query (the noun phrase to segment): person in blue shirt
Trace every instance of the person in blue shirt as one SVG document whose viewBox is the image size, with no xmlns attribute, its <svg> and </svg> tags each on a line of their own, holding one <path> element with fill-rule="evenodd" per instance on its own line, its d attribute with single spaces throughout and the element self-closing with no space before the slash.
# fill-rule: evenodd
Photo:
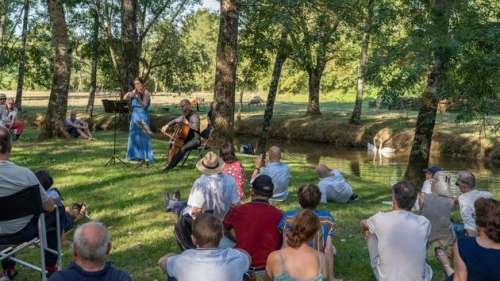
<svg viewBox="0 0 500 281">
<path fill-rule="evenodd" d="M 318 186 L 313 184 L 306 184 L 298 188 L 298 195 L 299 203 L 303 209 L 308 209 L 314 212 L 314 213 L 319 219 L 322 227 L 315 237 L 310 243 L 313 247 L 321 252 L 325 253 L 328 270 L 328 280 L 335 280 L 334 273 L 334 248 L 332 240 L 335 235 L 336 222 L 333 216 L 328 211 L 316 209 L 320 203 L 321 197 L 321 193 Z M 302 210 L 293 210 L 285 213 L 277 226 L 284 236 L 289 228 L 290 229 L 293 219 Z M 286 242 L 284 242 L 282 247 L 287 247 Z"/>
</svg>

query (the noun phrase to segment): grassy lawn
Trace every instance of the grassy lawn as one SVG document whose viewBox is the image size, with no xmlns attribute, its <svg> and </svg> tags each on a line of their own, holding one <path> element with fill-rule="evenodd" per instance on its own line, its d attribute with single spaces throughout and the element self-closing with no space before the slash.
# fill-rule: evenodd
<svg viewBox="0 0 500 281">
<path fill-rule="evenodd" d="M 184 168 L 179 168 L 168 174 L 161 173 L 167 145 L 165 141 L 153 140 L 157 162 L 151 168 L 137 168 L 133 165 L 126 167 L 119 165 L 112 167 L 103 167 L 113 152 L 111 132 L 96 132 L 97 141 L 89 142 L 82 140 L 50 140 L 41 142 L 37 140 L 38 132 L 29 127 L 20 141 L 15 143 L 12 161 L 20 165 L 27 166 L 34 170 L 46 169 L 54 176 L 56 186 L 60 189 L 67 205 L 76 202 L 85 202 L 89 205 L 92 219 L 100 220 L 108 225 L 112 234 L 113 250 L 110 259 L 116 266 L 128 270 L 135 280 L 164 280 L 165 276 L 156 266 L 157 259 L 166 253 L 179 251 L 173 236 L 173 226 L 176 220 L 175 215 L 165 213 L 162 208 L 162 193 L 168 191 L 181 190 L 184 199 L 188 195 L 192 182 L 200 175 L 194 167 L 195 160 L 193 156 Z M 390 183 L 378 178 L 347 176 L 361 199 L 355 203 L 344 205 L 330 203 L 323 208 L 332 212 L 337 219 L 337 236 L 334 241 L 338 252 L 335 263 L 337 276 L 343 280 L 356 281 L 373 280 L 366 246 L 359 225 L 359 221 L 379 211 L 387 211 L 391 207 L 380 203 L 385 200 L 390 200 Z M 304 157 L 290 158 L 284 158 L 292 170 L 291 196 L 288 201 L 277 206 L 283 210 L 296 209 L 298 204 L 295 192 L 297 187 L 303 184 L 318 181 L 311 164 Z M 322 97 L 322 110 L 324 115 L 347 120 L 352 107 L 351 97 L 338 93 Z M 305 108 L 305 96 L 280 95 L 277 100 L 276 113 L 277 118 L 302 114 Z M 153 101 L 153 112 L 161 114 L 166 112 L 161 107 L 171 107 L 180 100 L 180 96 L 154 96 Z M 365 103 L 365 118 L 412 117 L 416 116 L 415 112 L 368 111 Z M 26 100 L 24 109 L 29 113 L 46 111 L 47 99 Z M 69 108 L 83 110 L 87 97 L 82 94 L 70 98 Z M 118 132 L 118 150 L 121 156 L 125 155 L 127 140 L 127 132 Z M 16 280 L 37 280 L 39 276 L 20 266 L 21 271 Z M 435 258 L 428 256 L 434 270 L 434 280 L 444 280 Z M 243 114 L 247 116 L 262 114 L 263 107 L 251 108 L 245 105 Z M 239 155 L 249 174 L 254 161 L 253 157 Z M 71 261 L 71 252 L 69 247 L 65 247 L 64 263 Z M 96 113 L 102 112 L 100 101 L 96 99 Z M 211 100 L 209 93 L 204 95 L 207 101 Z M 244 99 L 247 100 L 253 95 L 249 93 Z M 500 195 L 497 188 L 496 197 Z M 199 95 L 193 93 L 192 98 Z"/>
<path fill-rule="evenodd" d="M 48 169 L 54 178 L 56 187 L 60 188 L 66 203 L 85 202 L 89 205 L 92 219 L 99 220 L 109 225 L 112 234 L 113 250 L 110 258 L 116 266 L 127 269 L 133 276 L 134 280 L 164 280 L 164 275 L 156 266 L 157 259 L 165 253 L 179 251 L 173 236 L 173 226 L 176 219 L 174 215 L 165 213 L 162 209 L 162 192 L 180 189 L 184 197 L 188 194 L 191 184 L 199 175 L 194 166 L 195 158 L 191 158 L 185 167 L 176 169 L 168 174 L 161 173 L 166 143 L 154 140 L 154 149 L 158 160 L 154 166 L 149 168 L 124 167 L 119 165 L 112 167 L 104 167 L 112 152 L 112 133 L 100 131 L 97 135 L 98 141 L 92 142 L 81 140 L 53 140 L 40 142 L 36 140 L 37 132 L 29 129 L 23 137 L 22 141 L 15 143 L 12 161 L 20 165 L 27 166 L 33 170 Z M 367 250 L 359 225 L 359 221 L 379 211 L 389 210 L 390 206 L 382 205 L 381 201 L 390 199 L 390 184 L 348 177 L 354 188 L 361 196 L 360 200 L 352 204 L 329 204 L 322 207 L 333 213 L 338 222 L 337 235 L 334 241 L 338 251 L 335 263 L 337 276 L 345 280 L 356 281 L 373 280 Z M 289 201 L 279 205 L 282 210 L 290 210 L 298 207 L 295 191 L 299 185 L 309 182 L 318 182 L 312 166 L 301 159 L 286 159 L 292 170 L 293 177 Z M 35 274 L 19 266 L 21 271 L 16 280 L 38 280 Z M 123 155 L 126 148 L 127 136 L 125 132 L 120 132 L 118 138 L 118 151 Z M 249 173 L 255 159 L 251 157 L 239 155 Z M 435 280 L 444 280 L 443 275 L 437 267 L 434 258 L 429 258 L 435 270 Z M 70 247 L 65 247 L 65 265 L 71 258 Z"/>
</svg>

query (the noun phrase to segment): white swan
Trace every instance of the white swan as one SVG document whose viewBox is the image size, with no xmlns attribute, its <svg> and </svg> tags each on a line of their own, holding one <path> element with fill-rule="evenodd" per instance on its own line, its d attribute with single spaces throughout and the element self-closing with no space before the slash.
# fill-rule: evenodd
<svg viewBox="0 0 500 281">
<path fill-rule="evenodd" d="M 389 147 L 382 147 L 382 143 L 381 141 L 378 149 L 374 144 L 368 143 L 367 142 L 367 146 L 368 152 L 372 152 L 380 155 L 386 158 L 390 158 L 394 156 L 396 151 L 396 149 Z"/>
</svg>

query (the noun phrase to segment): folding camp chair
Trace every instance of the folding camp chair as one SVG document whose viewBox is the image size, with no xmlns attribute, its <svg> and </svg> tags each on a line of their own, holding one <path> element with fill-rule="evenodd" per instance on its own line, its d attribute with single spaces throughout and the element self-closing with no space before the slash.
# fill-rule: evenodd
<svg viewBox="0 0 500 281">
<path fill-rule="evenodd" d="M 197 151 L 198 156 L 198 160 L 202 159 L 209 149 L 208 142 L 210 139 L 213 129 L 212 129 L 209 134 L 207 138 L 200 137 L 201 141 L 200 140 L 200 144 L 197 148 L 187 151 L 181 164 L 181 168 L 185 163 L 188 159 L 192 151 Z"/>
<path fill-rule="evenodd" d="M 57 249 L 52 249 L 48 248 L 46 223 L 41 200 L 39 186 L 37 185 L 25 189 L 12 195 L 4 197 L 0 197 L 0 221 L 8 221 L 31 215 L 37 220 L 38 230 L 38 236 L 29 241 L 25 241 L 19 244 L 14 245 L 5 238 L 9 235 L 0 235 L 0 246 L 7 247 L 0 251 L 0 261 L 8 259 L 41 273 L 41 280 L 46 281 L 47 277 L 45 269 L 46 265 L 44 250 L 57 255 L 58 259 L 57 263 L 59 268 L 62 268 L 61 239 L 61 227 L 59 211 L 57 207 L 55 208 L 56 214 L 56 229 L 52 230 L 57 232 Z M 33 263 L 29 263 L 13 256 L 15 254 L 33 245 L 40 247 L 40 265 L 39 267 Z"/>
</svg>

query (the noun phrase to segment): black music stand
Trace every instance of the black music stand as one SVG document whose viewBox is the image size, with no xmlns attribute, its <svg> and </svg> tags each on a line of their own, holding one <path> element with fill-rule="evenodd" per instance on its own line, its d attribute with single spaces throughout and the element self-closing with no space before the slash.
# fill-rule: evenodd
<svg viewBox="0 0 500 281">
<path fill-rule="evenodd" d="M 105 166 L 114 165 L 118 162 L 124 164 L 122 165 L 128 166 L 118 155 L 117 157 L 116 148 L 116 139 L 117 127 L 116 129 L 117 115 L 118 113 L 123 114 L 129 112 L 128 102 L 124 100 L 110 100 L 104 99 L 102 101 L 104 109 L 106 113 L 114 113 L 113 120 L 113 154 L 105 165 Z"/>
</svg>

